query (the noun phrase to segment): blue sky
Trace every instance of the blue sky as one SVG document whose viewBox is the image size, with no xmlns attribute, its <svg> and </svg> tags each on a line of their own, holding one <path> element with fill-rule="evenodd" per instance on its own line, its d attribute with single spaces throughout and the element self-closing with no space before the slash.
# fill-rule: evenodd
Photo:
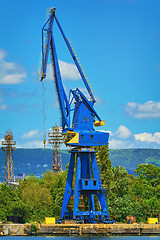
<svg viewBox="0 0 160 240">
<path fill-rule="evenodd" d="M 0 139 L 3 139 L 5 131 L 9 129 L 13 132 L 18 147 L 30 148 L 43 147 L 43 134 L 56 124 L 60 125 L 60 117 L 53 80 L 51 74 L 51 69 L 49 64 L 47 79 L 45 83 L 45 109 L 46 121 L 43 125 L 43 108 L 42 85 L 38 80 L 38 70 L 40 66 L 41 46 L 41 29 L 48 16 L 47 12 L 50 7 L 56 7 L 56 14 L 67 37 L 70 38 L 94 91 L 94 95 L 97 101 L 95 108 L 106 124 L 102 129 L 110 132 L 110 148 L 160 148 L 160 50 L 160 17 L 159 13 L 160 5 L 160 0 L 73 0 L 14 0 L 0 0 L 0 23 L 1 36 L 0 41 Z M 64 84 L 66 90 L 77 87 L 84 88 L 61 36 L 54 25 L 57 50 Z"/>
</svg>

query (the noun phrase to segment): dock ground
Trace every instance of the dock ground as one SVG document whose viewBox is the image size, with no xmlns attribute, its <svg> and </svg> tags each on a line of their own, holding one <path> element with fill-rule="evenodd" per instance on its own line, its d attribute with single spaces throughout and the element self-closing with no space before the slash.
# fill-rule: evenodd
<svg viewBox="0 0 160 240">
<path fill-rule="evenodd" d="M 117 224 L 36 224 L 37 230 L 35 232 L 27 230 L 30 228 L 31 224 L 0 224 L 0 234 L 3 235 L 21 236 L 30 235 L 63 235 L 160 235 L 160 224 L 144 224 L 140 223 L 130 224 L 121 224 L 115 223 Z"/>
</svg>

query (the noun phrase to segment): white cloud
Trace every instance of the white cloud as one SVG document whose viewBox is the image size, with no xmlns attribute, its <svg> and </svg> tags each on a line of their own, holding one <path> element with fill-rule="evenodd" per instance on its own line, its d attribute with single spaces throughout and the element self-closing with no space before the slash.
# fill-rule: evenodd
<svg viewBox="0 0 160 240">
<path fill-rule="evenodd" d="M 109 147 L 112 149 L 124 148 L 124 146 L 123 141 L 119 140 L 118 140 L 112 139 L 114 140 L 110 140 L 109 143 Z"/>
<path fill-rule="evenodd" d="M 131 132 L 128 128 L 123 125 L 119 126 L 117 131 L 116 131 L 111 135 L 119 139 L 127 139 L 131 136 Z"/>
<path fill-rule="evenodd" d="M 118 128 L 115 132 L 111 133 L 112 132 L 108 131 L 110 134 L 109 143 L 109 147 L 112 149 L 121 149 L 140 148 L 160 148 L 160 132 L 153 133 L 153 134 L 145 132 L 144 133 L 134 134 L 126 127 L 122 125 L 118 127 Z M 36 129 L 22 135 L 25 142 L 23 142 L 16 147 L 27 148 L 42 148 L 44 147 L 42 138 L 41 134 L 38 129 Z M 47 143 L 45 148 L 49 148 L 53 147 L 51 145 Z M 64 145 L 62 145 L 61 149 L 65 149 Z"/>
<path fill-rule="evenodd" d="M 144 132 L 145 133 L 136 134 L 134 135 L 135 139 L 143 142 L 150 142 L 148 143 L 156 142 L 154 143 L 160 144 L 160 132 L 157 132 L 153 134 Z"/>
<path fill-rule="evenodd" d="M 18 149 L 18 147 L 21 148 L 43 148 L 44 147 L 43 142 L 44 141 L 34 140 L 32 141 L 30 141 L 22 144 L 17 147 Z"/>
<path fill-rule="evenodd" d="M 3 138 L 0 139 L 0 143 L 1 145 L 2 141 L 6 140 Z"/>
<path fill-rule="evenodd" d="M 4 105 L 4 101 L 1 91 L 0 94 L 0 111 L 3 111 L 8 109 L 8 107 L 5 103 Z M 0 57 L 1 59 L 1 55 Z"/>
<path fill-rule="evenodd" d="M 93 96 L 95 97 L 96 103 L 97 105 L 101 105 L 104 104 L 104 99 L 101 98 L 97 95 Z"/>
<path fill-rule="evenodd" d="M 62 76 L 63 79 L 74 80 L 76 80 L 80 79 L 80 75 L 75 65 L 75 64 L 64 62 L 60 60 L 59 61 L 60 69 Z"/>
<path fill-rule="evenodd" d="M 87 99 L 91 99 L 91 98 L 86 88 L 87 87 L 79 87 L 79 90 L 84 94 Z M 94 95 L 96 102 L 95 104 L 98 105 L 102 105 L 104 103 L 104 99 L 100 98 L 98 95 Z"/>
<path fill-rule="evenodd" d="M 39 130 L 37 129 L 33 130 L 32 130 L 28 132 L 23 134 L 22 137 L 22 139 L 29 139 L 35 137 L 39 132 Z"/>
<path fill-rule="evenodd" d="M 8 106 L 5 104 L 0 104 L 0 110 L 2 110 L 3 111 L 8 109 Z"/>
<path fill-rule="evenodd" d="M 143 104 L 138 103 L 134 102 L 128 102 L 126 106 L 125 107 L 126 112 L 131 116 L 135 118 L 142 119 L 147 119 L 160 118 L 160 102 L 156 102 L 150 101 Z"/>
<path fill-rule="evenodd" d="M 80 75 L 75 65 L 75 64 L 70 63 L 59 60 L 59 65 L 62 79 L 67 80 L 65 79 L 70 80 L 78 80 L 80 79 Z M 52 80 L 53 78 L 52 64 L 49 64 L 47 69 L 47 73 L 46 75 L 48 80 Z"/>
<path fill-rule="evenodd" d="M 59 64 L 61 73 L 61 76 L 63 80 L 79 80 L 81 77 L 75 65 L 75 64 L 70 63 L 59 60 Z M 52 66 L 53 65 L 49 64 L 47 70 L 46 76 L 47 80 L 53 80 L 53 75 Z M 104 99 L 100 98 L 99 96 L 95 95 L 96 103 L 98 105 L 102 105 L 104 103 Z M 80 87 L 79 89 L 81 90 L 88 99 L 90 99 L 90 96 L 86 88 L 84 87 Z"/>
<path fill-rule="evenodd" d="M 133 137 L 131 132 L 128 128 L 123 125 L 120 125 L 116 131 L 110 134 L 110 138 L 109 143 L 110 148 L 114 149 L 125 148 L 131 148 L 135 147 L 133 145 L 132 139 Z"/>
<path fill-rule="evenodd" d="M 0 83 L 1 85 L 18 84 L 22 82 L 23 82 L 26 77 L 26 73 L 24 69 L 18 64 L 13 62 L 8 62 L 5 60 L 6 56 L 6 51 L 5 51 L 2 49 L 0 49 Z"/>
<path fill-rule="evenodd" d="M 0 61 L 2 61 L 6 56 L 7 55 L 5 50 L 1 49 L 0 50 Z"/>
<path fill-rule="evenodd" d="M 121 149 L 130 148 L 160 148 L 160 132 L 151 133 L 143 132 L 145 133 L 136 134 L 132 134 L 132 133 L 129 129 L 122 125 L 118 127 L 118 128 L 116 131 L 110 134 L 109 143 L 110 148 L 117 149 L 123 148 Z"/>
</svg>

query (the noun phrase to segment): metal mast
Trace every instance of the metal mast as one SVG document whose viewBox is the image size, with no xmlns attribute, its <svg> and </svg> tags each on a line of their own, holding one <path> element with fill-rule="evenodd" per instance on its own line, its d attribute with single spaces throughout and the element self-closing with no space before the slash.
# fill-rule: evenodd
<svg viewBox="0 0 160 240">
<path fill-rule="evenodd" d="M 13 135 L 12 131 L 8 130 L 4 135 L 4 139 L 6 140 L 2 141 L 2 151 L 5 151 L 6 154 L 5 159 L 5 166 L 4 179 L 4 183 L 5 181 L 8 185 L 10 182 L 14 182 L 14 172 L 13 163 L 12 152 L 16 150 L 15 144 L 16 146 L 16 141 L 13 141 Z"/>
<path fill-rule="evenodd" d="M 48 143 L 52 145 L 53 149 L 52 164 L 52 171 L 56 173 L 61 171 L 62 169 L 62 163 L 61 159 L 60 146 L 62 143 L 62 137 L 61 128 L 59 127 L 55 124 L 55 126 L 50 130 L 52 131 L 48 133 L 48 137 L 49 137 Z"/>
</svg>

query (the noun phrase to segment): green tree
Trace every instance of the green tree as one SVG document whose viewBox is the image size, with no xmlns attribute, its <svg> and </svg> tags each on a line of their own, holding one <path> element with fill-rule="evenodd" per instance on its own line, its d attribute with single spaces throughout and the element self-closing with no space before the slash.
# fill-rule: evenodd
<svg viewBox="0 0 160 240">
<path fill-rule="evenodd" d="M 106 187 L 107 191 L 109 191 L 111 183 L 112 175 L 113 174 L 112 171 L 111 160 L 109 158 L 109 149 L 108 145 L 103 145 L 105 146 L 96 147 L 95 149 L 97 152 L 96 157 L 97 155 L 97 160 L 98 164 L 101 177 L 102 183 L 104 187 L 105 189 Z"/>
<path fill-rule="evenodd" d="M 62 206 L 64 193 L 65 189 L 66 181 L 66 172 L 62 172 L 60 173 L 55 175 L 55 178 L 52 184 L 52 188 L 51 191 L 53 204 L 52 208 L 53 212 L 53 216 L 54 216 L 58 218 L 60 217 L 61 210 Z"/>
<path fill-rule="evenodd" d="M 135 173 L 138 177 L 139 178 L 147 181 L 148 182 L 154 187 L 158 185 L 160 185 L 160 167 L 158 167 L 152 164 L 139 164 L 135 171 Z"/>
<path fill-rule="evenodd" d="M 13 209 L 13 208 L 16 204 L 17 206 L 21 204 L 21 201 L 16 192 L 14 188 L 13 187 L 9 187 L 6 183 L 0 185 L 0 219 L 5 221 L 7 220 L 7 216 L 12 215 L 17 215 L 17 214 Z"/>
<path fill-rule="evenodd" d="M 50 191 L 45 187 L 41 184 L 40 180 L 37 179 L 33 176 L 26 178 L 25 180 L 20 183 L 19 190 L 19 195 L 22 201 L 25 206 L 26 215 L 23 217 L 25 217 L 25 221 L 32 221 L 41 220 L 43 221 L 46 216 L 52 216 L 52 197 Z"/>
<path fill-rule="evenodd" d="M 114 195 L 116 196 L 114 197 L 122 197 L 128 193 L 130 181 L 129 182 L 130 178 L 129 175 L 125 168 L 117 166 L 112 168 L 113 176 L 112 174 L 111 189 L 111 196 Z"/>
<path fill-rule="evenodd" d="M 135 182 L 132 187 L 132 192 L 131 190 L 132 195 L 137 196 L 137 199 L 141 199 L 146 207 L 148 214 L 149 214 L 151 210 L 155 210 L 160 209 L 160 167 L 155 166 L 152 164 L 139 164 L 135 171 L 135 173 L 137 177 Z"/>
</svg>

